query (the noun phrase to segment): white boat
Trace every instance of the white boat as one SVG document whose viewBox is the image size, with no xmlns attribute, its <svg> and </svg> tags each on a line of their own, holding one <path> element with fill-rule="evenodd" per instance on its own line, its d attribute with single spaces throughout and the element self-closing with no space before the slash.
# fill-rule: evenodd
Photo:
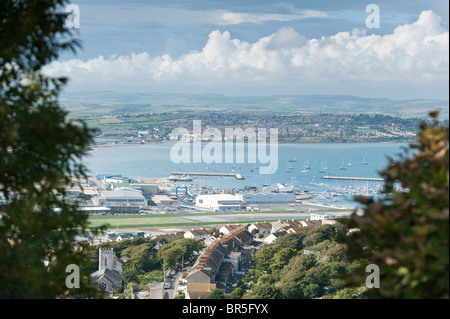
<svg viewBox="0 0 450 319">
<path fill-rule="evenodd" d="M 366 153 L 363 160 L 363 165 L 368 165 L 367 158 L 367 151 Z"/>
<path fill-rule="evenodd" d="M 304 166 L 304 169 L 308 170 L 311 169 L 311 168 L 308 161 L 307 160 Z"/>
<path fill-rule="evenodd" d="M 170 175 L 167 179 L 173 181 L 182 181 L 186 182 L 189 181 L 193 181 L 193 179 L 188 176 L 183 175 L 183 176 Z"/>
<path fill-rule="evenodd" d="M 342 164 L 340 168 L 340 170 L 346 170 L 348 169 L 344 166 L 344 162 L 342 159 Z"/>
<path fill-rule="evenodd" d="M 297 160 L 295 156 L 294 157 L 289 159 L 288 161 L 291 162 L 297 162 Z"/>
<path fill-rule="evenodd" d="M 321 165 L 321 170 L 320 168 L 319 172 L 323 173 L 327 172 L 325 171 L 328 170 L 326 162 L 322 162 Z"/>
</svg>

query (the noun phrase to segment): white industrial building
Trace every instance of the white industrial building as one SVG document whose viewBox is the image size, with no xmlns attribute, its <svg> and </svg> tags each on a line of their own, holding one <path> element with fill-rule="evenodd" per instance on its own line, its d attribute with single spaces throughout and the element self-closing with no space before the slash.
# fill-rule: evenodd
<svg viewBox="0 0 450 319">
<path fill-rule="evenodd" d="M 98 205 L 108 206 L 147 206 L 148 202 L 140 190 L 129 188 L 119 188 L 109 191 L 103 191 L 98 198 Z"/>
<path fill-rule="evenodd" d="M 240 210 L 242 207 L 242 198 L 239 196 L 227 194 L 214 194 L 210 195 L 200 195 L 196 197 L 196 206 L 211 209 L 215 211 L 219 211 Z"/>
<path fill-rule="evenodd" d="M 296 195 L 293 193 L 282 193 L 262 192 L 256 193 L 248 193 L 238 194 L 244 204 L 269 203 L 296 203 Z"/>
<path fill-rule="evenodd" d="M 129 188 L 141 190 L 144 196 L 148 196 L 149 197 L 153 195 L 155 195 L 159 193 L 159 189 L 157 184 L 155 183 L 132 183 L 123 182 L 119 183 L 112 183 L 111 186 L 112 189 Z"/>
<path fill-rule="evenodd" d="M 312 213 L 310 217 L 311 220 L 319 220 L 332 219 L 336 218 L 336 215 L 328 213 Z"/>
</svg>

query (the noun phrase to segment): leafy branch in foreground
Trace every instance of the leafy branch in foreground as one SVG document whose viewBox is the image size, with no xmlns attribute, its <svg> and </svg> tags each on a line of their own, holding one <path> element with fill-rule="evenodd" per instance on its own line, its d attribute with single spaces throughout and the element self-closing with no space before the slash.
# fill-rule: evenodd
<svg viewBox="0 0 450 319">
<path fill-rule="evenodd" d="M 365 295 L 372 297 L 395 298 L 449 298 L 449 128 L 441 125 L 437 119 L 439 111 L 429 113 L 433 121 L 430 125 L 423 123 L 417 136 L 417 142 L 409 146 L 414 153 L 410 158 L 408 152 L 400 155 L 400 160 L 389 159 L 390 165 L 380 173 L 385 179 L 385 199 L 357 198 L 359 202 L 365 205 L 364 214 L 360 216 L 353 214 L 348 225 L 351 228 L 359 228 L 346 241 L 347 253 L 354 258 L 364 258 L 380 267 L 380 289 L 369 289 Z M 348 282 L 360 282 L 364 279 L 355 275 Z"/>
<path fill-rule="evenodd" d="M 55 298 L 67 294 L 66 279 L 66 267 L 72 263 L 80 267 L 81 288 L 69 291 L 72 296 L 94 297 L 99 296 L 97 289 L 90 286 L 89 265 L 85 247 L 75 242 L 75 236 L 88 229 L 87 214 L 80 212 L 76 206 L 70 205 L 61 200 L 59 195 L 64 195 L 67 187 L 86 176 L 86 171 L 80 160 L 93 140 L 93 131 L 83 123 L 75 123 L 67 120 L 67 113 L 59 107 L 58 94 L 68 79 L 62 78 L 49 78 L 42 74 L 41 68 L 58 57 L 60 50 L 75 49 L 79 42 L 70 39 L 71 32 L 65 26 L 66 13 L 59 12 L 67 0 L 54 0 L 16 1 L 8 0 L 0 2 L 0 191 L 7 203 L 0 211 L 0 298 Z M 90 229 L 97 233 L 101 228 Z"/>
</svg>

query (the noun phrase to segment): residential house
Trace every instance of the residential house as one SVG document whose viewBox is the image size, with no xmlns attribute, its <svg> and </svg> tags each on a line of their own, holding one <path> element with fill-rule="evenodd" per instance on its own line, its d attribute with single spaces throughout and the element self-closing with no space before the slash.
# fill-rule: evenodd
<svg viewBox="0 0 450 319">
<path fill-rule="evenodd" d="M 234 230 L 242 226 L 238 225 L 223 225 L 219 230 L 219 232 L 225 235 L 228 235 L 232 233 L 233 231 Z"/>
<path fill-rule="evenodd" d="M 188 299 L 206 299 L 211 292 L 216 289 L 216 284 L 214 283 L 188 283 L 187 285 L 185 298 Z"/>
<path fill-rule="evenodd" d="M 243 258 L 241 254 L 237 254 L 244 246 L 252 244 L 253 240 L 253 236 L 242 226 L 235 229 L 228 235 L 222 237 L 206 248 L 203 253 L 199 256 L 187 278 L 187 289 L 190 295 L 189 284 L 195 283 L 202 284 L 218 284 L 221 282 L 225 282 L 232 276 L 234 271 L 239 268 L 239 264 Z"/>
<path fill-rule="evenodd" d="M 265 244 L 270 244 L 274 242 L 279 238 L 286 235 L 287 233 L 286 231 L 282 230 L 274 233 L 272 233 L 263 240 Z"/>
<path fill-rule="evenodd" d="M 270 234 L 272 230 L 272 225 L 273 224 L 264 222 L 265 223 L 254 223 L 252 224 L 248 227 L 248 231 L 252 233 L 252 234 L 257 233 L 261 235 L 263 235 Z"/>
<path fill-rule="evenodd" d="M 125 239 L 132 239 L 133 237 L 134 236 L 130 233 L 123 233 L 119 235 L 118 235 L 116 239 L 117 242 L 119 242 Z"/>
<path fill-rule="evenodd" d="M 304 226 L 296 227 L 292 227 L 288 229 L 286 229 L 286 232 L 289 233 L 297 233 L 302 231 L 306 231 L 314 228 L 317 227 L 312 225 L 310 226 Z"/>
<path fill-rule="evenodd" d="M 199 229 L 192 229 L 184 233 L 184 237 L 187 238 L 191 238 L 197 240 L 205 240 L 211 236 L 209 231 L 205 229 L 201 228 Z"/>
</svg>

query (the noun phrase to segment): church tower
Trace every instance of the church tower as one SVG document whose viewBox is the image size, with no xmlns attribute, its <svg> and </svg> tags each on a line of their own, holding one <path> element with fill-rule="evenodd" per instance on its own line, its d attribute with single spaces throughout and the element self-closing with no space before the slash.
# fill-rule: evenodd
<svg viewBox="0 0 450 319">
<path fill-rule="evenodd" d="M 113 249 L 111 248 L 102 248 L 100 249 L 99 250 L 99 270 L 106 268 L 113 270 L 114 268 L 114 260 Z"/>
</svg>

